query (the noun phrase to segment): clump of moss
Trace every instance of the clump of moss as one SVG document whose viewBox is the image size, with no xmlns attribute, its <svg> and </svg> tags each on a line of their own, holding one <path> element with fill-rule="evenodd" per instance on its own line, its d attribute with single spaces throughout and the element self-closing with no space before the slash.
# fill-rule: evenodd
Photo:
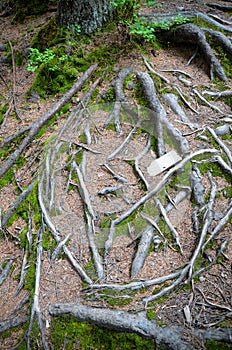
<svg viewBox="0 0 232 350">
<path fill-rule="evenodd" d="M 206 348 L 206 349 L 211 350 L 224 350 L 231 349 L 231 344 L 221 343 L 223 342 L 218 342 L 211 340 L 207 340 L 205 344 Z"/>
<path fill-rule="evenodd" d="M 51 46 L 51 44 L 53 41 L 57 36 L 59 32 L 59 27 L 58 29 L 57 23 L 56 16 L 54 16 L 39 29 L 31 43 L 31 47 L 39 49 L 40 51 L 44 51 L 47 48 Z"/>
<path fill-rule="evenodd" d="M 156 348 L 153 340 L 144 339 L 135 334 L 121 333 L 114 331 L 96 327 L 86 323 L 76 321 L 74 318 L 67 316 L 57 317 L 52 319 L 51 328 L 51 341 L 54 348 L 58 350 L 63 348 L 64 342 L 66 345 L 66 349 L 69 350 L 79 347 L 78 348 L 85 350 L 92 348 L 98 350 L 103 349 L 107 349 L 138 350 L 148 350 Z"/>
</svg>

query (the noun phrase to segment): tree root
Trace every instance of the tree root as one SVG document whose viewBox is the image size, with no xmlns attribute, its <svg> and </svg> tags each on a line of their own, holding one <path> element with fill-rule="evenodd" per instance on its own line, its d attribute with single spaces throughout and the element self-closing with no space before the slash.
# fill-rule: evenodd
<svg viewBox="0 0 232 350">
<path fill-rule="evenodd" d="M 155 340 L 157 347 L 161 344 L 167 345 L 169 349 L 176 350 L 194 350 L 195 348 L 181 339 L 180 332 L 176 332 L 174 328 L 168 327 L 161 328 L 156 325 L 155 322 L 147 320 L 147 318 L 141 315 L 135 315 L 128 312 L 89 307 L 82 304 L 55 304 L 49 306 L 49 311 L 52 316 L 57 316 L 65 314 L 68 314 L 76 318 L 80 321 L 90 322 L 98 326 L 125 332 L 133 332 L 143 337 L 153 339 Z"/>
<path fill-rule="evenodd" d="M 210 73 L 211 81 L 213 78 L 213 73 L 215 70 L 215 75 L 221 80 L 228 83 L 228 79 L 225 73 L 223 68 L 213 52 L 210 46 L 206 40 L 203 30 L 197 26 L 192 24 L 184 24 L 179 26 L 171 32 L 172 34 L 172 38 L 174 41 L 179 43 L 186 42 L 197 45 L 205 57 L 207 63 L 209 63 L 210 69 Z"/>
<path fill-rule="evenodd" d="M 18 317 L 12 318 L 8 320 L 0 322 L 0 333 L 2 333 L 12 328 L 21 326 L 22 325 L 27 322 L 28 318 L 29 317 L 25 316 L 23 317 Z"/>
<path fill-rule="evenodd" d="M 217 77 L 224 82 L 228 82 L 228 79 L 226 75 L 222 66 L 216 57 L 206 39 L 204 32 L 206 32 L 211 35 L 214 40 L 223 47 L 225 51 L 231 54 L 231 43 L 229 39 L 223 34 L 217 31 L 210 29 L 198 27 L 198 26 L 193 24 L 187 23 L 188 24 L 183 24 L 172 30 L 166 34 L 166 38 L 174 42 L 181 43 L 186 42 L 197 45 L 205 57 L 207 64 L 209 64 L 209 70 L 211 81 L 214 77 L 214 72 Z M 219 29 L 232 34 L 231 24 L 230 26 L 222 24 L 218 21 L 203 13 L 199 12 L 190 12 L 186 11 L 182 14 L 189 19 L 194 17 L 199 18 L 219 28 Z M 147 14 L 139 13 L 139 17 L 143 18 L 147 21 L 161 21 L 165 18 L 167 20 L 173 21 L 175 17 L 179 13 L 167 14 Z"/>
<path fill-rule="evenodd" d="M 58 102 L 38 120 L 31 125 L 30 130 L 27 136 L 23 140 L 16 150 L 14 151 L 0 168 L 0 178 L 4 177 L 3 176 L 10 168 L 19 157 L 25 149 L 31 142 L 41 129 L 54 115 L 56 113 L 67 103 L 70 99 L 83 85 L 97 67 L 96 63 L 88 69 L 83 75 L 73 86 L 62 98 L 59 102 Z"/>
</svg>

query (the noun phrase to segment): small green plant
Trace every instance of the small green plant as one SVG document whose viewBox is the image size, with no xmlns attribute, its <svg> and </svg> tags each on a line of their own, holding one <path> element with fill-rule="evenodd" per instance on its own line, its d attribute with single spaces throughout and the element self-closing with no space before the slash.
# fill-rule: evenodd
<svg viewBox="0 0 232 350">
<path fill-rule="evenodd" d="M 147 0 L 144 5 L 150 7 L 154 6 L 157 7 L 162 7 L 162 4 L 158 3 L 154 0 Z"/>
<path fill-rule="evenodd" d="M 142 38 L 147 42 L 149 42 L 155 39 L 155 33 L 154 35 L 155 29 L 152 25 L 150 25 L 148 24 L 141 19 L 137 18 L 132 25 L 129 26 L 130 31 L 130 35 L 135 36 Z"/>
<path fill-rule="evenodd" d="M 48 48 L 42 53 L 36 48 L 30 48 L 29 62 L 27 66 L 27 70 L 30 72 L 34 72 L 38 69 L 41 64 L 47 64 L 52 61 L 55 57 L 55 55 L 52 49 L 48 49 Z M 51 71 L 54 71 L 58 69 L 58 67 L 57 65 L 53 65 L 49 67 L 50 72 Z"/>
<path fill-rule="evenodd" d="M 81 33 L 81 29 L 80 25 L 76 24 L 75 27 L 75 33 L 79 35 Z"/>
<path fill-rule="evenodd" d="M 156 39 L 155 32 L 162 30 L 168 30 L 174 26 L 186 23 L 188 19 L 179 14 L 170 21 L 164 18 L 162 21 L 157 21 L 148 23 L 145 18 L 139 18 L 136 12 L 137 9 L 141 6 L 140 1 L 136 0 L 116 0 L 111 2 L 116 8 L 117 12 L 117 16 L 119 20 L 119 23 L 125 26 L 129 29 L 129 34 L 133 37 L 138 39 L 142 39 L 146 42 L 151 42 Z M 147 0 L 145 3 L 146 6 L 163 6 L 158 4 L 153 0 Z"/>
<path fill-rule="evenodd" d="M 114 0 L 116 1 L 111 1 L 112 5 L 116 7 L 117 15 L 118 18 L 122 20 L 120 21 L 122 24 L 129 25 L 133 22 L 133 18 L 136 18 L 137 16 L 136 11 L 141 5 L 139 0 Z"/>
<path fill-rule="evenodd" d="M 179 25 L 189 22 L 190 20 L 189 18 L 182 16 L 184 15 L 179 14 L 175 16 L 174 19 L 173 24 L 178 25 Z"/>
</svg>

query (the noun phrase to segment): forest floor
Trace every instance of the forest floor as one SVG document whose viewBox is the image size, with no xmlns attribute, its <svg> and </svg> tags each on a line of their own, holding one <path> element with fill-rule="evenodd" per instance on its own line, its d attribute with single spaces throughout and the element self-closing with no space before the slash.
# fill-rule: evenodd
<svg viewBox="0 0 232 350">
<path fill-rule="evenodd" d="M 223 319 L 226 327 L 231 327 L 232 301 L 231 287 L 232 283 L 232 228 L 230 223 L 222 229 L 216 239 L 217 244 L 207 249 L 202 257 L 201 266 L 207 265 L 215 259 L 223 242 L 227 242 L 226 248 L 219 262 L 214 264 L 195 281 L 193 289 L 180 286 L 163 300 L 153 304 L 151 308 L 155 314 L 155 320 L 161 324 L 200 328 L 222 325 Z M 198 126 L 194 133 L 171 109 L 162 99 L 169 120 L 186 138 L 189 144 L 189 151 L 194 152 L 211 147 L 204 133 L 207 127 L 214 128 L 219 125 L 231 123 L 231 107 L 220 98 L 209 101 L 218 109 L 213 109 L 204 103 L 200 102 L 193 90 L 202 94 L 203 90 L 217 89 L 218 85 L 210 81 L 208 69 L 203 57 L 198 54 L 188 66 L 187 63 L 194 53 L 195 47 L 188 45 L 177 47 L 161 48 L 154 51 L 147 46 L 146 57 L 154 69 L 168 80 L 167 89 L 175 85 L 180 87 L 195 112 L 184 105 L 182 106 L 191 123 Z M 125 123 L 120 134 L 104 128 L 107 112 L 96 103 L 90 110 L 96 130 L 91 131 L 91 138 L 97 136 L 98 142 L 91 145 L 92 152 L 88 152 L 85 178 L 86 186 L 89 192 L 94 212 L 97 213 L 99 222 L 96 226 L 96 235 L 98 235 L 103 220 L 107 221 L 106 212 L 120 213 L 127 210 L 143 196 L 144 190 L 129 162 L 141 153 L 146 146 L 147 140 L 147 133 L 138 133 L 122 155 L 110 163 L 115 172 L 120 174 L 128 180 L 129 185 L 119 188 L 119 195 L 110 194 L 103 196 L 97 195 L 103 188 L 118 186 L 118 183 L 104 167 L 110 154 L 121 144 L 131 129 L 131 125 Z M 43 255 L 40 288 L 40 305 L 43 319 L 46 323 L 46 332 L 49 339 L 49 326 L 51 319 L 47 306 L 56 303 L 74 302 L 79 299 L 92 306 L 103 307 L 111 307 L 109 302 L 98 293 L 85 297 L 82 281 L 67 259 L 62 254 L 51 264 L 50 259 L 51 249 L 47 249 Z M 150 251 L 140 272 L 134 277 L 132 281 L 144 281 L 167 275 L 182 267 L 189 261 L 196 245 L 197 237 L 192 228 L 192 204 L 189 196 L 169 213 L 169 218 L 178 232 L 183 253 L 181 255 L 171 238 L 165 249 L 161 245 Z M 91 278 L 96 278 L 91 265 L 91 255 L 84 232 L 86 227 L 82 200 L 73 185 L 68 193 L 63 192 L 67 184 L 68 170 L 57 173 L 55 181 L 56 192 L 54 202 L 55 214 L 51 214 L 61 238 L 65 238 L 68 232 L 72 234 L 68 244 L 71 251 L 81 265 L 86 268 Z M 26 301 L 31 292 L 25 286 L 16 294 L 25 251 L 21 247 L 17 237 L 25 233 L 26 222 L 19 217 L 0 238 L 0 264 L 12 260 L 11 272 L 0 287 L 0 323 L 10 318 L 19 304 L 25 299 L 25 304 L 20 310 L 19 317 L 28 316 L 28 305 Z M 36 73 L 27 72 L 26 59 L 24 64 L 16 69 L 15 74 L 17 107 L 20 113 L 21 121 L 8 115 L 0 129 L 0 138 L 1 142 L 38 119 L 55 103 L 60 99 L 61 95 L 49 96 L 45 99 L 25 97 Z M 23 155 L 27 161 L 20 169 L 15 168 L 14 179 L 0 190 L 0 207 L 3 214 L 17 198 L 18 192 L 15 187 L 16 178 L 21 188 L 30 184 L 38 166 L 38 162 L 33 164 L 34 157 L 42 160 L 44 144 L 52 135 L 56 135 L 67 118 L 68 113 L 59 117 L 40 138 L 35 139 Z M 136 251 L 138 230 L 135 224 L 131 221 L 130 233 L 126 223 L 122 233 L 118 233 L 108 256 L 103 283 L 112 284 L 116 283 L 125 284 L 131 282 L 130 269 Z M 1 17 L 0 26 L 1 40 L 0 45 L 7 40 L 11 41 L 15 50 L 27 52 L 30 47 L 30 42 L 36 33 L 55 13 L 49 12 L 37 18 L 26 18 L 23 24 L 12 24 L 12 17 Z M 139 9 L 143 12 L 162 12 L 199 11 L 216 15 L 229 21 L 232 17 L 219 10 L 211 8 L 201 1 L 162 2 L 162 7 Z M 216 226 L 228 209 L 230 199 L 227 194 L 231 192 L 231 184 L 226 178 L 214 174 L 213 179 L 217 187 L 217 197 L 215 201 L 211 231 Z M 126 55 L 122 55 L 112 69 L 112 80 L 121 69 L 132 66 L 136 72 L 147 72 L 140 52 L 135 49 Z M 124 304 L 114 303 L 113 308 L 134 312 L 145 311 L 144 304 L 141 300 L 153 294 L 159 287 L 153 286 L 140 291 L 132 298 L 125 295 L 130 300 Z M 0 74 L 4 79 L 0 80 L 1 98 L 7 100 L 11 94 L 9 88 L 13 81 L 12 68 L 7 64 L 0 63 Z M 150 151 L 141 159 L 140 168 L 151 189 L 162 179 L 163 173 L 155 178 L 147 170 L 154 158 L 154 153 Z M 7 349 L 16 345 L 21 329 L 8 337 L 0 338 L 0 349 Z M 131 85 L 126 88 L 125 93 L 128 99 L 133 103 L 135 96 L 134 88 L 136 81 L 134 76 Z M 103 94 L 112 82 L 108 79 L 102 82 L 99 88 L 99 95 Z M 206 172 L 202 176 L 206 194 L 210 193 L 210 182 Z M 95 240 L 99 249 L 104 248 L 105 233 Z M 65 138 L 70 142 L 80 142 L 77 136 L 66 133 Z M 224 141 L 228 148 L 232 151 L 231 130 Z M 83 95 L 81 91 L 72 102 L 73 111 Z M 63 167 L 65 153 L 60 156 L 56 166 Z M 232 90 L 231 78 L 228 83 L 223 85 L 223 90 Z M 189 86 L 179 80 L 179 74 L 187 78 Z M 211 164 L 207 162 L 206 171 L 212 171 Z M 79 136 L 83 133 L 84 125 L 80 125 Z M 174 197 L 176 192 L 171 190 L 170 195 Z M 197 348 L 205 349 L 200 342 Z M 32 226 L 32 232 L 36 233 L 36 228 Z M 6 54 L 1 51 L 1 58 Z M 173 148 L 169 144 L 168 151 Z"/>
</svg>

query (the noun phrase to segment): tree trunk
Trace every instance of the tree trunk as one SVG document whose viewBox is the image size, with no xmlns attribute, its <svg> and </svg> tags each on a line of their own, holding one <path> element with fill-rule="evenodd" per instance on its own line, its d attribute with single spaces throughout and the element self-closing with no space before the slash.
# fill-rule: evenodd
<svg viewBox="0 0 232 350">
<path fill-rule="evenodd" d="M 92 32 L 103 25 L 108 20 L 112 19 L 114 6 L 112 4 L 109 0 L 86 0 L 82 1 L 74 0 L 60 0 L 58 3 L 58 21 L 59 25 L 68 27 L 76 30 L 76 26 L 79 26 L 81 34 L 87 34 Z"/>
</svg>

